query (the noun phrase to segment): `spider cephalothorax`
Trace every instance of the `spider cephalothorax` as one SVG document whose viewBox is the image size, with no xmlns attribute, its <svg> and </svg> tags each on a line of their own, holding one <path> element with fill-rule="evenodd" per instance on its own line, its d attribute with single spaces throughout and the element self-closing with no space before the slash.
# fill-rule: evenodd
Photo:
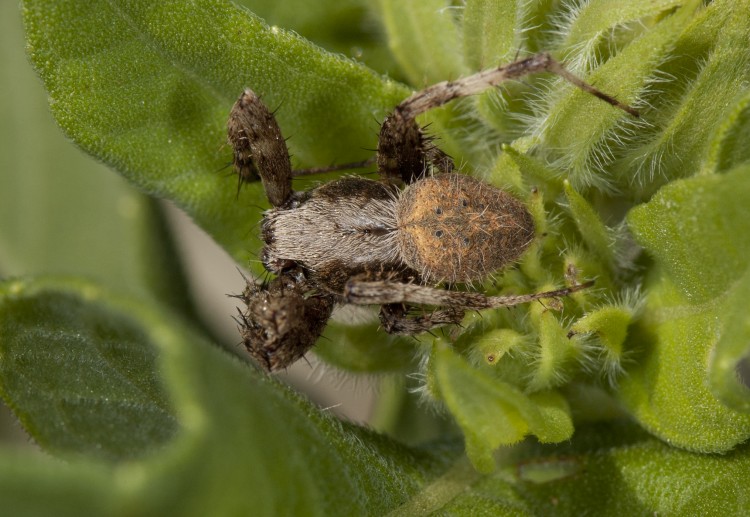
<svg viewBox="0 0 750 517">
<path fill-rule="evenodd" d="M 440 83 L 414 94 L 397 106 L 381 126 L 376 160 L 381 181 L 348 176 L 305 192 L 294 192 L 290 184 L 294 175 L 285 142 L 273 115 L 251 90 L 244 91 L 233 108 L 228 123 L 228 137 L 234 151 L 234 165 L 242 181 L 261 180 L 272 208 L 265 213 L 262 225 L 263 249 L 261 258 L 267 270 L 276 276 L 260 285 L 250 281 L 242 296 L 247 308 L 240 312 L 240 327 L 244 343 L 251 354 L 266 371 L 284 368 L 304 355 L 320 336 L 336 303 L 380 305 L 380 318 L 386 332 L 414 334 L 442 325 L 460 322 L 466 310 L 515 305 L 537 299 L 559 297 L 587 287 L 592 283 L 575 284 L 555 291 L 515 296 L 486 296 L 480 293 L 449 290 L 438 285 L 469 284 L 511 264 L 527 249 L 534 237 L 534 221 L 523 203 L 506 192 L 471 177 L 454 173 L 452 160 L 429 142 L 416 122 L 417 115 L 459 97 L 475 94 L 504 80 L 539 71 L 552 71 L 612 104 L 637 116 L 636 112 L 571 75 L 547 54 L 541 54 L 453 82 Z M 433 311 L 414 313 L 413 306 L 433 306 Z"/>
</svg>

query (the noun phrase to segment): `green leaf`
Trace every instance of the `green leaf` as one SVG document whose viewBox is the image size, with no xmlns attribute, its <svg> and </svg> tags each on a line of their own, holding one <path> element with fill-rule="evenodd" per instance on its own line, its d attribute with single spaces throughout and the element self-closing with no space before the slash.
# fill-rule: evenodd
<svg viewBox="0 0 750 517">
<path fill-rule="evenodd" d="M 622 357 L 623 347 L 627 334 L 627 330 L 634 317 L 633 312 L 626 307 L 612 305 L 608 305 L 589 312 L 571 326 L 571 331 L 577 334 L 585 334 L 590 333 L 594 334 L 612 360 L 618 361 Z"/>
<path fill-rule="evenodd" d="M 464 60 L 472 70 L 481 70 L 497 66 L 512 60 L 516 51 L 514 45 L 519 6 L 515 0 L 468 0 L 464 8 L 462 23 Z"/>
<path fill-rule="evenodd" d="M 672 445 L 700 452 L 725 452 L 750 438 L 750 415 L 729 407 L 713 392 L 709 383 L 709 357 L 715 352 L 718 336 L 722 333 L 727 315 L 737 310 L 717 301 L 699 306 L 691 305 L 666 278 L 654 285 L 649 285 L 643 319 L 633 328 L 628 347 L 638 351 L 634 365 L 628 365 L 627 374 L 621 379 L 618 394 L 628 410 L 645 428 Z M 734 379 L 736 374 L 724 371 Z"/>
<path fill-rule="evenodd" d="M 651 254 L 687 300 L 694 305 L 702 304 L 721 296 L 742 276 L 749 266 L 747 258 L 750 254 L 750 240 L 743 237 L 750 232 L 750 166 L 740 166 L 723 175 L 702 176 L 683 181 L 676 181 L 661 189 L 649 203 L 634 208 L 628 216 L 628 225 L 639 243 Z"/>
<path fill-rule="evenodd" d="M 454 19 L 454 11 L 446 0 L 421 0 L 417 2 L 405 2 L 397 0 L 380 0 L 380 13 L 391 51 L 411 84 L 417 87 L 422 87 L 448 79 L 457 79 L 467 71 L 462 59 L 459 31 Z"/>
<path fill-rule="evenodd" d="M 156 202 L 143 196 L 104 167 L 75 149 L 61 133 L 50 116 L 45 93 L 38 79 L 30 68 L 25 54 L 20 12 L 14 2 L 0 4 L 0 66 L 9 73 L 0 75 L 0 117 L 4 122 L 0 130 L 0 275 L 73 274 L 84 275 L 121 292 L 152 296 L 188 313 L 192 311 L 171 238 L 167 233 L 162 211 Z"/>
<path fill-rule="evenodd" d="M 538 451 L 531 457 L 517 459 L 516 468 L 521 477 L 516 488 L 534 515 L 580 515 L 589 513 L 597 515 L 728 515 L 745 514 L 748 502 L 745 497 L 745 477 L 750 467 L 750 452 L 746 446 L 724 456 L 692 454 L 641 436 L 624 421 L 608 425 L 581 426 L 570 445 L 558 447 L 546 457 L 542 451 Z M 538 479 L 540 470 L 553 472 L 550 480 L 540 482 L 530 479 L 530 471 L 536 471 L 534 477 Z"/>
<path fill-rule="evenodd" d="M 750 91 L 739 99 L 722 123 L 713 139 L 705 169 L 706 173 L 725 171 L 750 160 L 747 143 L 750 139 Z"/>
<path fill-rule="evenodd" d="M 124 407 L 117 403 L 131 384 L 140 386 L 130 396 L 145 395 L 144 379 L 160 379 L 169 396 L 180 430 L 169 442 L 150 441 L 150 456 L 99 470 L 100 481 L 92 486 L 84 484 L 91 465 L 85 458 L 69 458 L 67 469 L 36 470 L 39 487 L 50 487 L 49 476 L 63 477 L 67 493 L 55 496 L 68 506 L 82 504 L 79 495 L 93 489 L 92 502 L 106 495 L 114 508 L 144 515 L 277 514 L 281 508 L 291 513 L 320 514 L 382 514 L 407 500 L 424 483 L 443 471 L 456 454 L 455 449 L 442 447 L 427 451 L 406 448 L 369 431 L 340 421 L 316 408 L 268 376 L 192 335 L 184 323 L 148 304 L 113 298 L 87 284 L 21 280 L 1 283 L 2 345 L 2 377 L 7 394 L 7 379 L 12 379 L 28 393 L 46 387 L 48 408 L 65 403 L 70 393 L 53 383 L 75 385 L 77 393 L 109 394 L 92 413 L 86 404 L 72 404 L 67 420 L 88 424 L 89 434 L 77 433 L 80 428 L 62 427 L 55 438 L 56 443 L 67 436 L 89 444 L 77 448 L 98 455 L 96 434 L 113 433 L 112 425 L 121 425 L 115 439 L 122 444 L 146 421 L 156 421 L 153 413 L 142 412 L 139 417 L 122 418 L 115 413 Z M 59 351 L 59 361 L 49 361 L 44 375 L 17 376 L 8 367 L 24 358 L 35 357 L 50 349 Z M 27 399 L 17 399 L 14 410 L 25 415 L 29 430 L 43 445 L 47 444 L 40 426 L 48 418 Z M 105 340 L 108 351 L 120 351 L 121 355 L 109 353 L 110 370 L 101 373 L 93 353 L 85 346 Z M 30 506 L 40 492 L 28 489 L 18 503 Z M 24 330 L 32 326 L 42 331 L 46 341 L 32 340 Z M 48 514 L 60 503 L 53 497 L 46 508 Z M 7 476 L 0 491 L 9 490 Z M 120 381 L 126 372 L 131 382 Z"/>
<path fill-rule="evenodd" d="M 574 431 L 567 404 L 562 396 L 553 392 L 543 392 L 527 395 L 514 386 L 472 368 L 445 344 L 436 343 L 431 358 L 431 365 L 439 390 L 439 397 L 446 405 L 465 434 L 467 455 L 478 470 L 485 473 L 493 471 L 495 463 L 491 452 L 501 446 L 516 443 L 529 433 L 535 435 L 543 442 L 558 442 L 568 439 Z"/>
<path fill-rule="evenodd" d="M 298 33 L 303 37 L 330 51 L 337 52 L 365 63 L 371 68 L 385 73 L 394 71 L 395 65 L 389 52 L 382 40 L 371 5 L 375 0 L 318 0 L 311 2 L 304 0 L 286 0 L 282 2 L 263 0 L 241 0 L 235 3 L 243 5 L 262 18 L 270 25 L 274 25 Z"/>
<path fill-rule="evenodd" d="M 575 189 L 581 191 L 586 187 L 594 186 L 600 189 L 610 189 L 614 180 L 606 169 L 621 146 L 617 143 L 629 141 L 628 133 L 640 132 L 640 125 L 627 115 L 591 95 L 571 87 L 566 94 L 554 101 L 543 122 L 542 137 L 545 147 L 553 151 L 559 168 L 569 169 L 569 181 Z M 674 41 L 691 18 L 692 11 L 691 6 L 685 6 L 656 25 L 653 29 L 640 35 L 620 52 L 598 68 L 585 80 L 625 103 L 633 103 L 651 79 L 656 67 L 674 47 Z M 634 124 L 635 128 L 623 129 Z"/>
<path fill-rule="evenodd" d="M 40 445 L 57 453 L 85 453 L 113 459 L 137 456 L 161 446 L 175 434 L 177 427 L 174 415 L 159 383 L 155 370 L 156 352 L 138 325 L 125 318 L 115 319 L 96 302 L 102 295 L 97 289 L 89 288 L 85 293 L 86 301 L 66 293 L 40 293 L 31 291 L 21 282 L 9 282 L 0 288 L 0 391 L 5 401 Z"/>
<path fill-rule="evenodd" d="M 559 192 L 561 186 L 559 181 L 562 173 L 551 168 L 544 163 L 527 153 L 529 149 L 529 138 L 516 140 L 513 145 L 502 145 L 502 153 L 494 164 L 490 177 L 494 183 L 507 189 L 511 189 L 519 195 L 524 195 L 533 188 L 541 188 L 545 198 L 554 199 Z"/>
<path fill-rule="evenodd" d="M 725 318 L 725 324 L 709 363 L 709 373 L 712 390 L 727 406 L 744 413 L 750 413 L 750 380 L 748 376 L 750 356 L 750 321 L 744 308 L 750 295 L 750 270 L 746 270 L 744 274 L 731 290 L 731 294 L 726 303 L 729 311 Z"/>
<path fill-rule="evenodd" d="M 748 1 L 718 0 L 703 8 L 680 35 L 671 41 L 672 57 L 658 67 L 657 76 L 670 77 L 670 81 L 660 84 L 653 84 L 648 99 L 651 106 L 648 118 L 651 126 L 642 128 L 638 138 L 643 144 L 632 147 L 622 160 L 620 175 L 623 183 L 632 184 L 634 179 L 644 183 L 660 184 L 665 179 L 687 177 L 710 169 L 714 137 L 719 133 L 737 105 L 747 93 L 747 84 L 750 77 L 750 63 L 745 52 L 750 36 L 750 21 L 746 15 L 750 6 Z"/>
<path fill-rule="evenodd" d="M 538 351 L 534 359 L 534 367 L 533 374 L 528 385 L 529 391 L 536 391 L 555 388 L 564 384 L 568 381 L 570 368 L 580 354 L 578 343 L 568 337 L 567 332 L 563 325 L 554 314 L 541 304 L 533 304 L 529 310 L 529 316 L 533 319 L 538 332 Z"/>
<path fill-rule="evenodd" d="M 577 9 L 569 27 L 566 32 L 566 37 L 563 46 L 576 48 L 589 59 L 607 34 L 619 26 L 638 21 L 647 17 L 653 17 L 686 3 L 676 0 L 642 0 L 623 2 L 616 0 L 595 0 L 582 5 Z"/>
<path fill-rule="evenodd" d="M 252 185 L 236 197 L 236 181 L 219 172 L 231 161 L 224 129 L 230 107 L 245 87 L 253 87 L 276 112 L 283 133 L 290 138 L 290 151 L 301 163 L 318 165 L 364 158 L 363 148 L 373 147 L 379 119 L 407 93 L 400 85 L 382 79 L 362 66 L 329 53 L 284 30 L 269 27 L 252 14 L 222 0 L 153 2 L 92 2 L 29 0 L 24 4 L 29 53 L 50 94 L 53 114 L 66 133 L 79 145 L 123 173 L 133 183 L 149 193 L 173 199 L 241 263 L 254 258 L 254 243 L 248 239 L 248 231 L 260 217 L 261 185 Z"/>
<path fill-rule="evenodd" d="M 122 515 L 126 502 L 119 498 L 112 480 L 112 470 L 104 464 L 87 463 L 81 460 L 62 462 L 37 453 L 5 447 L 0 450 L 0 498 L 3 502 L 3 511 L 18 517 L 37 517 L 41 515 L 53 515 L 66 517 Z"/>
<path fill-rule="evenodd" d="M 750 230 L 750 168 L 744 165 L 722 175 L 703 176 L 673 182 L 660 190 L 650 202 L 631 211 L 627 221 L 637 240 L 655 260 L 657 268 L 650 274 L 646 286 L 647 299 L 643 317 L 630 341 L 641 353 L 622 381 L 620 396 L 641 423 L 660 437 L 682 447 L 705 452 L 726 451 L 750 437 L 750 417 L 747 413 L 749 390 L 737 380 L 736 368 L 741 357 L 747 354 L 745 303 L 737 303 L 747 291 L 746 282 L 750 245 L 744 237 Z"/>
<path fill-rule="evenodd" d="M 571 215 L 587 248 L 596 255 L 605 265 L 611 265 L 614 261 L 614 239 L 612 233 L 604 224 L 599 216 L 585 198 L 575 191 L 569 182 L 564 180 L 564 190 Z"/>
<path fill-rule="evenodd" d="M 498 455 L 500 467 L 493 475 L 480 476 L 467 465 L 460 462 L 426 487 L 408 503 L 400 507 L 393 515 L 406 516 L 439 515 L 553 515 L 557 516 L 598 515 L 741 515 L 747 512 L 746 476 L 750 468 L 750 451 L 746 445 L 723 456 L 694 454 L 679 450 L 646 436 L 627 421 L 617 421 L 610 424 L 588 424 L 580 427 L 570 441 L 553 447 L 527 443 Z"/>
</svg>

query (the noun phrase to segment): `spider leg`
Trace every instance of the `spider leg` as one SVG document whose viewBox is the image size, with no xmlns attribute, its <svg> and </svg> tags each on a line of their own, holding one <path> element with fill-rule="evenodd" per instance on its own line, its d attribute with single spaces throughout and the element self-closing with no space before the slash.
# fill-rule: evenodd
<svg viewBox="0 0 750 517">
<path fill-rule="evenodd" d="M 261 180 L 270 203 L 276 207 L 284 205 L 292 196 L 292 169 L 287 147 L 279 127 L 273 114 L 252 90 L 246 89 L 233 106 L 227 124 L 228 141 L 233 150 L 233 164 L 241 183 Z"/>
<path fill-rule="evenodd" d="M 486 70 L 458 80 L 440 82 L 415 93 L 396 107 L 393 115 L 397 115 L 405 121 L 412 121 L 420 114 L 443 105 L 455 99 L 474 95 L 508 80 L 517 79 L 533 73 L 548 72 L 556 74 L 577 87 L 626 112 L 635 117 L 639 117 L 639 112 L 630 106 L 599 90 L 571 73 L 548 53 L 544 52 L 492 69 Z"/>
<path fill-rule="evenodd" d="M 433 168 L 439 172 L 451 172 L 455 168 L 452 159 L 445 153 L 431 143 L 431 139 L 424 134 L 414 117 L 404 117 L 398 108 L 387 117 L 381 126 L 378 142 L 377 155 L 378 172 L 388 179 L 393 179 L 408 184 L 427 176 Z"/>
<path fill-rule="evenodd" d="M 293 177 L 312 175 L 330 172 L 364 168 L 368 167 L 376 163 L 376 157 L 372 157 L 362 161 L 321 167 L 316 167 L 304 169 L 294 169 L 292 173 Z"/>
<path fill-rule="evenodd" d="M 415 313 L 414 307 L 402 304 L 387 304 L 382 306 L 379 315 L 381 323 L 385 331 L 391 334 L 396 334 L 413 335 L 428 331 L 436 327 L 451 324 L 459 324 L 464 317 L 465 311 L 460 308 L 449 308 L 442 310 L 434 310 L 430 312 L 425 312 Z"/>
<path fill-rule="evenodd" d="M 322 294 L 311 294 L 312 288 L 308 283 L 300 269 L 284 271 L 278 276 L 267 282 L 259 284 L 249 280 L 241 297 L 246 306 L 237 319 L 244 345 L 258 364 L 266 371 L 274 371 L 288 367 L 312 348 L 324 329 L 333 309 L 334 301 L 333 296 Z"/>
<path fill-rule="evenodd" d="M 347 283 L 344 294 L 345 299 L 348 303 L 359 304 L 392 304 L 405 303 L 443 307 L 458 308 L 464 310 L 478 310 L 490 308 L 509 307 L 545 298 L 559 298 L 593 286 L 593 281 L 561 289 L 530 294 L 520 295 L 490 296 L 475 292 L 467 292 L 451 291 L 419 285 L 384 281 L 363 282 L 354 280 Z"/>
<path fill-rule="evenodd" d="M 453 81 L 444 81 L 428 87 L 415 93 L 398 105 L 382 124 L 380 134 L 378 148 L 378 169 L 385 177 L 401 179 L 406 184 L 424 177 L 430 171 L 430 166 L 442 172 L 450 172 L 453 168 L 453 164 L 449 157 L 431 145 L 416 122 L 416 116 L 443 105 L 455 99 L 474 95 L 508 80 L 517 79 L 533 73 L 548 72 L 556 74 L 577 87 L 638 118 L 639 112 L 630 106 L 599 90 L 571 73 L 548 53 L 540 53 L 527 58 L 518 60 L 506 65 L 484 71 Z"/>
</svg>

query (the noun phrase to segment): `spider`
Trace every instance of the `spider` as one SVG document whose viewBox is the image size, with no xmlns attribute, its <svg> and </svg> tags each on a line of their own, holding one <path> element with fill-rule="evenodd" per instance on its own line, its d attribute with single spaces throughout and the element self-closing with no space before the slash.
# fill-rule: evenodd
<svg viewBox="0 0 750 517">
<path fill-rule="evenodd" d="M 264 282 L 248 281 L 241 298 L 246 306 L 237 319 L 246 349 L 261 367 L 269 372 L 285 368 L 303 356 L 319 338 L 336 304 L 380 305 L 379 318 L 386 333 L 417 334 L 443 325 L 460 323 L 467 310 L 506 307 L 544 298 L 562 297 L 593 285 L 591 281 L 551 291 L 511 296 L 487 296 L 482 293 L 450 290 L 456 284 L 470 284 L 515 262 L 536 236 L 533 219 L 523 203 L 506 192 L 474 178 L 454 172 L 452 159 L 432 144 L 415 120 L 418 115 L 457 98 L 476 94 L 503 81 L 542 71 L 555 73 L 580 88 L 637 117 L 639 112 L 575 77 L 547 53 L 542 53 L 450 82 L 439 83 L 417 92 L 400 103 L 381 125 L 376 159 L 337 167 L 293 171 L 285 141 L 273 115 L 252 90 L 245 90 L 232 108 L 227 126 L 234 166 L 241 182 L 261 180 L 272 208 L 264 213 L 261 229 L 264 246 L 260 258 L 272 278 Z M 376 162 L 381 181 L 348 176 L 302 192 L 292 191 L 292 178 L 298 174 L 364 166 Z M 417 310 L 421 305 L 432 309 Z"/>
</svg>

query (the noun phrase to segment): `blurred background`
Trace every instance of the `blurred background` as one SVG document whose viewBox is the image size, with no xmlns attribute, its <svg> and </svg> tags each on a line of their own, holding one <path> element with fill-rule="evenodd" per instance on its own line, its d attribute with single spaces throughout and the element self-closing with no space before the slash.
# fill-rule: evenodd
<svg viewBox="0 0 750 517">
<path fill-rule="evenodd" d="M 0 2 L 0 277 L 51 275 L 81 276 L 125 295 L 143 295 L 157 280 L 147 277 L 165 264 L 150 264 L 145 242 L 173 237 L 173 243 L 198 312 L 219 344 L 242 354 L 236 327 L 232 319 L 237 301 L 225 295 L 240 292 L 244 283 L 237 269 L 238 265 L 185 215 L 165 201 L 153 202 L 130 186 L 116 173 L 79 150 L 63 133 L 50 115 L 46 92 L 27 59 L 20 7 L 14 2 Z M 279 376 L 308 395 L 315 403 L 355 422 L 369 422 L 381 380 L 370 376 L 352 376 L 326 366 L 310 355 L 309 362 L 301 361 Z M 334 39 L 330 33 L 319 32 L 315 10 L 356 18 L 361 26 L 374 27 L 361 2 L 341 1 L 331 11 L 331 2 L 324 0 L 306 13 L 284 12 L 283 2 L 246 2 L 272 24 L 275 16 L 283 18 L 287 26 L 329 48 L 357 58 L 367 57 L 369 64 L 387 73 L 387 50 L 379 44 L 377 34 L 340 34 Z M 28 445 L 28 439 L 13 415 L 3 406 L 0 412 L 0 440 L 21 445 Z M 165 222 L 165 228 L 152 229 L 154 218 Z M 350 45 L 346 38 L 355 37 L 360 45 Z"/>
</svg>

